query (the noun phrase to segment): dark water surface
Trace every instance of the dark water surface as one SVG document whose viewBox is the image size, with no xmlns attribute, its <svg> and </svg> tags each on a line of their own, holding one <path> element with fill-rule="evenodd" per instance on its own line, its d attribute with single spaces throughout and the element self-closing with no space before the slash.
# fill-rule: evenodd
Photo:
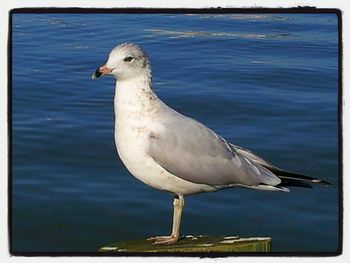
<svg viewBox="0 0 350 263">
<path fill-rule="evenodd" d="M 315 187 L 311 189 L 292 188 L 290 193 L 264 192 L 242 189 L 233 189 L 187 197 L 181 230 L 182 234 L 232 235 L 249 236 L 272 236 L 274 251 L 282 252 L 323 251 L 335 251 L 338 246 L 338 147 L 337 124 L 338 68 L 337 16 L 330 14 L 291 14 L 169 15 L 91 14 L 13 14 L 13 64 L 12 111 L 13 153 L 12 165 L 13 251 L 60 252 L 94 252 L 104 244 L 162 234 L 170 232 L 172 213 L 172 197 L 143 184 L 131 176 L 116 155 L 113 136 L 114 122 L 113 104 L 114 81 L 111 77 L 92 82 L 91 73 L 105 61 L 111 48 L 124 41 L 138 43 L 146 50 L 152 62 L 154 87 L 159 96 L 169 105 L 183 113 L 199 120 L 233 143 L 249 148 L 280 167 L 322 178 L 332 183 L 331 187 Z"/>
</svg>

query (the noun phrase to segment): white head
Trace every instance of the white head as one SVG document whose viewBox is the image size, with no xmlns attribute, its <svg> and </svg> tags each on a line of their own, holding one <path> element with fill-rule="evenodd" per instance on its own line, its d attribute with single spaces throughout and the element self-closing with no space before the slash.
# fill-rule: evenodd
<svg viewBox="0 0 350 263">
<path fill-rule="evenodd" d="M 123 43 L 113 48 L 109 55 L 107 63 L 96 70 L 92 77 L 94 79 L 107 74 L 112 75 L 119 80 L 123 80 L 143 76 L 151 78 L 151 68 L 146 53 L 138 46 L 134 44 L 128 43 Z"/>
</svg>

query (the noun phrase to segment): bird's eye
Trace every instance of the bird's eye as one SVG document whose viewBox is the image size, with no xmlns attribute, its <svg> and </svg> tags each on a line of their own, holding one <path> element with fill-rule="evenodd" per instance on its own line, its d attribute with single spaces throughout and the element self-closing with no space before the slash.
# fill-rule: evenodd
<svg viewBox="0 0 350 263">
<path fill-rule="evenodd" d="M 134 59 L 133 58 L 132 56 L 129 56 L 125 58 L 124 61 L 129 62 L 130 62 Z"/>
</svg>

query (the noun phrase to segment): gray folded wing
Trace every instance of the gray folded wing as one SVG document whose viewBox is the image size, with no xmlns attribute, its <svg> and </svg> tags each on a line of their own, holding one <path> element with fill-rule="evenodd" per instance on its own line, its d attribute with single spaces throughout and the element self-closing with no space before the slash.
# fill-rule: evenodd
<svg viewBox="0 0 350 263">
<path fill-rule="evenodd" d="M 240 155 L 243 156 L 253 162 L 261 165 L 268 168 L 276 168 L 275 166 L 269 163 L 262 158 L 251 151 L 240 146 L 229 143 L 230 145 L 233 149 L 235 151 Z"/>
<path fill-rule="evenodd" d="M 195 120 L 180 115 L 176 115 L 163 123 L 164 129 L 160 132 L 153 131 L 149 133 L 148 140 L 148 154 L 160 165 L 169 172 L 178 177 L 190 182 L 215 186 L 221 186 L 235 184 L 239 184 L 249 186 L 253 186 L 261 184 L 276 185 L 282 181 L 279 178 L 259 164 L 240 154 L 221 137 L 205 126 Z"/>
</svg>

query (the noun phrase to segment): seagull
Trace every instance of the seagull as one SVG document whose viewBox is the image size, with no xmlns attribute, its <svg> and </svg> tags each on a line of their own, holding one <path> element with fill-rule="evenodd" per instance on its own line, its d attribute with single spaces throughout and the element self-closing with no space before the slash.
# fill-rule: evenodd
<svg viewBox="0 0 350 263">
<path fill-rule="evenodd" d="M 156 245 L 173 245 L 180 239 L 180 224 L 184 203 L 184 196 L 204 192 L 210 192 L 233 187 L 242 187 L 260 190 L 289 192 L 288 186 L 306 187 L 311 188 L 311 183 L 323 185 L 330 185 L 326 181 L 308 176 L 280 169 L 249 150 L 231 143 L 201 123 L 191 118 L 185 116 L 165 104 L 155 93 L 152 86 L 152 74 L 149 60 L 144 50 L 136 44 L 128 43 L 122 43 L 111 50 L 107 62 L 93 73 L 92 80 L 107 75 L 112 75 L 116 80 L 114 103 L 115 119 L 115 128 L 114 137 L 118 155 L 130 173 L 144 183 L 154 188 L 170 193 L 174 196 L 172 233 L 168 236 L 155 236 L 147 239 Z"/>
</svg>

